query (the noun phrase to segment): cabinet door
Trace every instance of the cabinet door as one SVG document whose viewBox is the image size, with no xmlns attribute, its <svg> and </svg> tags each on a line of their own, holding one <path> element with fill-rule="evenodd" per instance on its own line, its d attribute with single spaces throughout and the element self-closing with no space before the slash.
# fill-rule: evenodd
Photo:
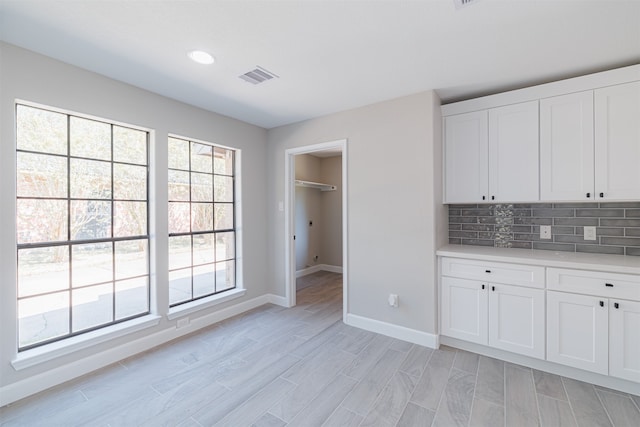
<svg viewBox="0 0 640 427">
<path fill-rule="evenodd" d="M 631 381 L 640 382 L 640 302 L 636 302 L 624 300 L 611 300 L 609 308 L 610 317 L 609 342 L 609 370 L 610 375 L 626 379 Z"/>
<path fill-rule="evenodd" d="M 517 353 L 541 359 L 545 358 L 545 304 L 544 291 L 539 289 L 532 289 L 506 285 L 489 284 L 490 289 L 489 296 L 489 334 L 488 341 L 490 346 Z"/>
<path fill-rule="evenodd" d="M 582 369 L 607 375 L 608 371 L 608 300 L 596 297 L 551 291 L 547 291 L 547 360 Z"/>
<path fill-rule="evenodd" d="M 539 134 L 538 101 L 533 101 L 491 109 L 488 114 L 489 138 L 489 200 L 513 202 L 526 201 L 530 202 L 539 200 Z"/>
<path fill-rule="evenodd" d="M 448 277 L 442 277 L 441 315 L 442 335 L 487 345 L 487 284 L 482 282 Z"/>
<path fill-rule="evenodd" d="M 540 198 L 544 201 L 581 201 L 594 200 L 594 166 L 593 91 L 577 93 L 540 100 Z"/>
<path fill-rule="evenodd" d="M 595 91 L 595 163 L 596 183 L 595 190 L 598 197 L 604 200 L 617 200 L 640 199 L 640 82 L 626 84 L 599 89 Z"/>
<path fill-rule="evenodd" d="M 445 133 L 445 145 L 444 149 L 445 161 L 445 203 L 478 203 L 488 199 L 488 159 L 487 111 L 475 112 L 446 117 L 444 121 Z"/>
</svg>

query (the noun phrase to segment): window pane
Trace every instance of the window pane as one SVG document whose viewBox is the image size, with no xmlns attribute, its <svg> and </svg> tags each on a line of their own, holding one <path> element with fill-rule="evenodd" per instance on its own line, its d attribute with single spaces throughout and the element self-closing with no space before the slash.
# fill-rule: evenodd
<svg viewBox="0 0 640 427">
<path fill-rule="evenodd" d="M 173 236 L 169 238 L 169 269 L 172 270 L 191 266 L 192 261 L 191 256 L 191 235 L 185 236 Z"/>
<path fill-rule="evenodd" d="M 114 237 L 121 237 L 142 236 L 147 234 L 147 206 L 146 202 L 130 202 L 116 201 L 114 204 Z"/>
<path fill-rule="evenodd" d="M 17 202 L 17 239 L 19 244 L 27 243 L 50 242 L 62 241 L 67 239 L 67 200 L 45 200 L 19 199 Z"/>
<path fill-rule="evenodd" d="M 22 347 L 61 336 L 69 333 L 69 291 L 23 299 L 18 301 L 18 317 L 19 339 L 19 346 Z"/>
<path fill-rule="evenodd" d="M 192 230 L 193 232 L 204 231 L 213 231 L 213 203 L 194 203 L 191 210 Z"/>
<path fill-rule="evenodd" d="M 214 234 L 200 234 L 193 236 L 193 264 L 197 265 L 215 262 L 214 261 Z"/>
<path fill-rule="evenodd" d="M 233 217 L 233 204 L 225 204 L 215 203 L 215 230 L 224 230 L 233 229 L 234 224 Z"/>
<path fill-rule="evenodd" d="M 148 312 L 149 308 L 148 283 L 148 276 L 116 282 L 116 292 L 115 296 L 116 306 L 115 320 L 119 320 Z"/>
<path fill-rule="evenodd" d="M 171 306 L 181 302 L 191 300 L 191 268 L 180 270 L 169 272 L 169 302 Z"/>
<path fill-rule="evenodd" d="M 17 197 L 34 197 L 67 198 L 67 162 L 65 157 L 26 153 L 17 152 Z"/>
<path fill-rule="evenodd" d="M 111 199 L 111 164 L 107 162 L 77 159 L 71 159 L 71 198 L 78 198 L 101 199 Z"/>
<path fill-rule="evenodd" d="M 169 205 L 168 219 L 169 221 L 169 233 L 175 233 L 190 232 L 190 203 L 182 203 L 170 202 Z"/>
<path fill-rule="evenodd" d="M 77 201 L 71 201 L 71 240 L 82 240 L 102 238 L 107 238 L 111 236 L 111 201 L 106 201 L 81 200 Z"/>
<path fill-rule="evenodd" d="M 189 201 L 189 176 L 190 176 L 189 172 L 182 171 L 168 170 L 168 201 Z"/>
<path fill-rule="evenodd" d="M 233 178 L 224 176 L 215 176 L 215 202 L 233 202 L 234 195 L 233 188 Z"/>
<path fill-rule="evenodd" d="M 121 279 L 144 275 L 148 275 L 148 241 L 145 239 L 138 240 L 115 242 L 115 271 L 116 279 Z"/>
<path fill-rule="evenodd" d="M 216 234 L 216 261 L 222 261 L 231 259 L 235 258 L 235 232 L 227 232 L 223 233 Z"/>
<path fill-rule="evenodd" d="M 23 297 L 43 293 L 68 289 L 69 285 L 69 246 L 61 246 L 31 249 L 22 249 L 18 251 L 18 297 Z"/>
<path fill-rule="evenodd" d="M 113 176 L 114 195 L 114 199 L 127 200 L 146 200 L 147 192 L 147 168 L 143 166 L 135 166 L 119 164 L 114 164 L 113 167 L 114 178 Z"/>
<path fill-rule="evenodd" d="M 101 285 L 78 289 L 72 291 L 72 331 L 76 332 L 111 322 L 113 319 L 113 297 L 112 284 Z"/>
<path fill-rule="evenodd" d="M 169 168 L 176 169 L 189 170 L 189 142 L 184 140 L 173 138 L 168 138 L 168 146 Z"/>
<path fill-rule="evenodd" d="M 113 254 L 111 241 L 104 243 L 72 245 L 72 287 L 76 288 L 87 285 L 101 283 L 113 280 Z"/>
<path fill-rule="evenodd" d="M 193 298 L 196 298 L 215 293 L 214 270 L 215 264 L 210 264 L 193 268 Z"/>
<path fill-rule="evenodd" d="M 216 293 L 224 290 L 230 289 L 235 287 L 235 261 L 225 261 L 214 264 L 216 265 Z"/>
<path fill-rule="evenodd" d="M 21 150 L 44 152 L 56 154 L 67 154 L 67 116 L 63 114 L 25 106 L 18 104 L 16 113 L 17 115 L 17 124 L 16 128 L 17 136 L 17 148 Z"/>
<path fill-rule="evenodd" d="M 212 149 L 213 147 L 209 145 L 192 142 L 191 145 L 191 171 L 212 173 Z"/>
<path fill-rule="evenodd" d="M 233 175 L 233 163 L 234 155 L 233 150 L 230 150 L 218 147 L 214 147 L 214 173 L 218 174 L 229 175 Z"/>
<path fill-rule="evenodd" d="M 113 126 L 113 160 L 120 162 L 131 163 L 147 165 L 147 133 L 143 131 L 117 126 Z"/>
<path fill-rule="evenodd" d="M 209 174 L 197 173 L 191 173 L 191 193 L 192 201 L 209 202 L 213 202 L 213 175 Z"/>
<path fill-rule="evenodd" d="M 105 160 L 111 160 L 111 125 L 105 123 L 72 116 L 70 119 L 70 155 L 73 156 Z"/>
</svg>

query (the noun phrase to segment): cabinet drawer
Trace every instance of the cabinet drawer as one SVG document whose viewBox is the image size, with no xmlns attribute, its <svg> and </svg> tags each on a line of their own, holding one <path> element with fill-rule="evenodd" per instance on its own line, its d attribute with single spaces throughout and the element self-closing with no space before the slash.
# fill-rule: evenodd
<svg viewBox="0 0 640 427">
<path fill-rule="evenodd" d="M 442 258 L 441 264 L 442 270 L 442 275 L 456 277 L 480 280 L 495 283 L 501 283 L 540 288 L 544 288 L 545 280 L 545 267 L 506 263 L 492 262 L 453 258 Z"/>
<path fill-rule="evenodd" d="M 640 300 L 640 276 L 624 274 L 601 272 L 554 268 L 547 268 L 547 285 L 548 289 L 586 294 L 611 298 L 615 298 L 635 300 Z"/>
</svg>

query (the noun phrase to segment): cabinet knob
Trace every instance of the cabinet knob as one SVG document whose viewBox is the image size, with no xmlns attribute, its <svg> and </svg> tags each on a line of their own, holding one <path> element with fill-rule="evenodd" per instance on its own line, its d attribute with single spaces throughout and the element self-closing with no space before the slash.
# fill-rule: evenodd
<svg viewBox="0 0 640 427">
<path fill-rule="evenodd" d="M 483 194 L 482 199 L 483 200 L 487 199 L 486 198 Z"/>
<path fill-rule="evenodd" d="M 604 193 L 600 192 L 602 193 L 599 193 L 599 197 L 602 198 L 604 197 Z"/>
<path fill-rule="evenodd" d="M 615 286 L 611 283 L 605 283 L 605 286 L 608 287 L 613 287 Z"/>
<path fill-rule="evenodd" d="M 619 303 L 615 302 L 617 303 L 614 303 L 614 307 L 617 309 L 619 309 Z"/>
<path fill-rule="evenodd" d="M 495 291 L 495 286 L 492 286 L 492 291 Z"/>
<path fill-rule="evenodd" d="M 495 200 L 495 196 L 491 196 L 491 199 L 494 200 Z"/>
<path fill-rule="evenodd" d="M 484 291 L 485 287 L 485 284 L 482 284 L 482 288 Z"/>
<path fill-rule="evenodd" d="M 588 191 L 588 193 L 586 193 L 586 197 L 589 198 L 591 197 L 591 195 Z"/>
<path fill-rule="evenodd" d="M 604 302 L 603 301 L 599 301 L 599 305 L 602 307 L 604 307 Z"/>
</svg>

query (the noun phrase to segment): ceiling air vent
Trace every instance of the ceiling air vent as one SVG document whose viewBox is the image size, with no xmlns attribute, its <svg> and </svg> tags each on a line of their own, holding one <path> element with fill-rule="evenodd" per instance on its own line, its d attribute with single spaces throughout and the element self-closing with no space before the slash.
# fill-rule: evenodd
<svg viewBox="0 0 640 427">
<path fill-rule="evenodd" d="M 255 69 L 248 72 L 244 74 L 239 76 L 239 78 L 253 84 L 259 84 L 274 78 L 278 78 L 278 76 L 271 72 L 261 67 L 257 66 Z"/>
<path fill-rule="evenodd" d="M 470 4 L 478 2 L 480 0 L 453 0 L 456 9 L 459 9 L 466 6 L 469 6 Z"/>
</svg>

